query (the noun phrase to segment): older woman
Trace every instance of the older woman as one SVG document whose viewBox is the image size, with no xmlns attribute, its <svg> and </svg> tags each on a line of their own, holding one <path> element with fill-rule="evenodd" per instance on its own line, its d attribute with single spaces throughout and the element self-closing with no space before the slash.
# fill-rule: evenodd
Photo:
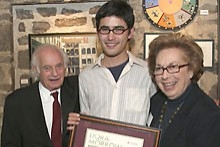
<svg viewBox="0 0 220 147">
<path fill-rule="evenodd" d="M 153 79 L 157 85 L 159 90 L 151 99 L 151 112 L 153 115 L 153 119 L 151 123 L 151 127 L 156 127 L 161 129 L 162 131 L 160 143 L 160 147 L 220 147 L 220 140 L 219 136 L 220 132 L 220 110 L 209 96 L 202 91 L 197 84 L 197 82 L 203 73 L 203 54 L 201 49 L 194 41 L 192 37 L 180 34 L 181 33 L 170 33 L 168 34 L 160 35 L 151 42 L 149 46 L 149 58 L 148 58 L 150 73 Z"/>
</svg>

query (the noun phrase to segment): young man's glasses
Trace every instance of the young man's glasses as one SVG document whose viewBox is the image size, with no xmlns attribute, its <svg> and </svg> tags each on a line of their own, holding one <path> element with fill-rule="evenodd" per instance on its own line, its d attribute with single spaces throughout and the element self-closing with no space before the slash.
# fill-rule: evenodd
<svg viewBox="0 0 220 147">
<path fill-rule="evenodd" d="M 119 35 L 123 34 L 127 29 L 128 31 L 128 28 L 124 29 L 126 28 L 116 28 L 118 27 L 111 29 L 103 27 L 101 27 L 98 31 L 99 33 L 103 35 L 107 35 L 108 34 L 112 31 L 114 34 Z"/>
<path fill-rule="evenodd" d="M 156 76 L 161 75 L 164 73 L 164 69 L 165 70 L 169 73 L 171 74 L 178 73 L 180 70 L 182 68 L 189 65 L 188 62 L 187 64 L 179 65 L 170 65 L 166 67 L 156 67 L 154 71 L 154 75 Z"/>
</svg>

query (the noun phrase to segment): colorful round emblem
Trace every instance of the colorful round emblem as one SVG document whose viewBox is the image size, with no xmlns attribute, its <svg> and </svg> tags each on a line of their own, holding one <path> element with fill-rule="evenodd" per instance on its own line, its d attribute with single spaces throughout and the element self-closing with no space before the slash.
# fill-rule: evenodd
<svg viewBox="0 0 220 147">
<path fill-rule="evenodd" d="M 148 20 L 155 26 L 161 29 L 166 30 L 178 30 L 189 24 L 189 22 L 191 22 L 196 14 L 198 9 L 198 0 L 143 0 L 143 6 L 144 12 Z"/>
</svg>

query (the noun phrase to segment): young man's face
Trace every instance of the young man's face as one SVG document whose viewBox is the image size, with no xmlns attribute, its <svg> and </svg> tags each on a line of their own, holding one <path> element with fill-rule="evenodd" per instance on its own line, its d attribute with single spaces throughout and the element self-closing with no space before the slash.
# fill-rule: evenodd
<svg viewBox="0 0 220 147">
<path fill-rule="evenodd" d="M 104 54 L 108 57 L 114 57 L 118 56 L 123 53 L 125 53 L 127 49 L 127 43 L 129 38 L 130 40 L 133 35 L 134 31 L 134 29 L 132 28 L 129 33 L 128 27 L 124 20 L 115 16 L 111 16 L 109 17 L 101 18 L 100 23 L 98 30 L 102 29 L 103 30 L 105 30 L 102 32 L 108 32 L 108 28 L 109 29 L 111 30 L 115 29 L 115 33 L 112 31 L 111 31 L 107 34 L 104 33 L 104 34 L 99 31 L 98 31 L 98 35 L 100 43 L 102 47 Z M 118 32 L 124 32 L 120 34 L 115 34 Z M 107 31 L 105 31 L 106 29 Z"/>
</svg>

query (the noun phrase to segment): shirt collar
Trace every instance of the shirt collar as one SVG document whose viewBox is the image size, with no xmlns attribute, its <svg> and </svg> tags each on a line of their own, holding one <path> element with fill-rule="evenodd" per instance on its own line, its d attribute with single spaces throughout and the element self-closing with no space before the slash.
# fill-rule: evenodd
<svg viewBox="0 0 220 147">
<path fill-rule="evenodd" d="M 50 98 L 51 94 L 52 93 L 56 91 L 58 91 L 59 95 L 60 93 L 60 88 L 56 90 L 50 91 L 46 88 L 43 86 L 41 82 L 39 82 L 39 90 L 41 95 L 44 100 L 48 100 L 46 99 Z"/>
<path fill-rule="evenodd" d="M 129 59 L 129 65 L 132 66 L 134 64 L 144 67 L 146 66 L 146 62 L 145 65 L 144 64 L 143 66 L 144 62 L 140 62 L 140 59 L 136 57 L 128 51 L 127 52 Z M 98 67 L 96 66 L 101 67 L 101 61 L 104 57 L 104 56 L 103 52 L 98 58 L 96 62 L 92 67 L 93 68 Z"/>
</svg>

